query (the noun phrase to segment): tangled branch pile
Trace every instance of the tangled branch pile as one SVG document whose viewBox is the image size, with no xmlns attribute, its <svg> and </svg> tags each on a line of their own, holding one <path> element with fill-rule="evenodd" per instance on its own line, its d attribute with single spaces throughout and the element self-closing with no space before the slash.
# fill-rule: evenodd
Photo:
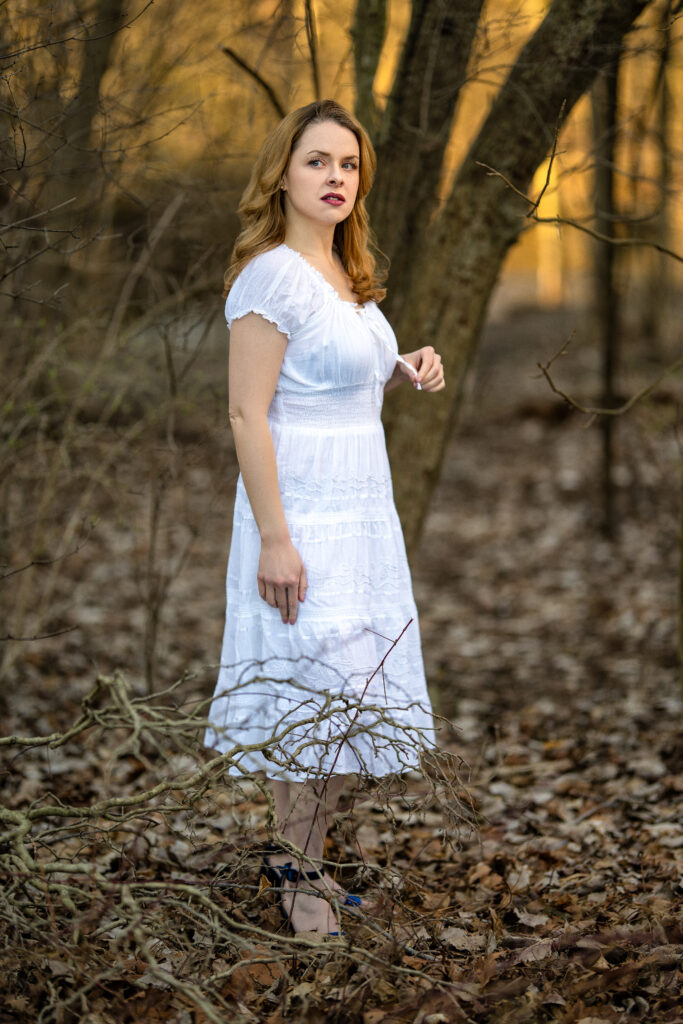
<svg viewBox="0 0 683 1024">
<path fill-rule="evenodd" d="M 347 939 L 323 946 L 309 937 L 294 936 L 284 929 L 277 906 L 259 876 L 260 843 L 273 828 L 273 805 L 262 783 L 229 779 L 230 754 L 206 759 L 196 753 L 207 702 L 180 702 L 181 682 L 153 697 L 133 697 L 123 676 L 101 677 L 83 702 L 80 717 L 67 732 L 38 737 L 6 737 L 0 742 L 11 755 L 6 764 L 5 781 L 22 775 L 27 758 L 42 754 L 51 778 L 47 788 L 37 772 L 29 772 L 0 813 L 4 827 L 0 859 L 5 889 L 2 912 L 4 934 L 3 979 L 9 1011 L 40 1011 L 41 1021 L 82 1020 L 86 1008 L 97 1009 L 109 1020 L 156 1019 L 184 1007 L 198 1019 L 223 1022 L 246 983 L 270 978 L 270 993 L 323 961 L 333 963 L 337 987 L 361 970 L 364 985 L 391 974 L 407 981 L 435 959 L 432 954 L 411 949 L 414 965 L 403 964 L 412 918 L 402 900 L 409 882 L 389 867 L 360 860 L 351 829 L 342 829 L 335 849 L 328 851 L 338 876 L 352 887 L 378 886 L 386 913 L 378 918 L 349 921 Z M 457 772 L 450 779 L 440 768 L 457 760 L 446 756 L 435 759 L 424 778 L 431 782 L 429 801 L 421 794 L 373 792 L 373 810 L 383 814 L 391 830 L 425 814 L 452 827 L 439 829 L 441 845 L 452 844 L 456 835 Z"/>
<path fill-rule="evenodd" d="M 524 854 L 515 828 L 514 783 L 527 787 L 544 764 L 566 773 L 567 749 L 549 744 L 546 759 L 535 765 L 517 757 L 490 772 L 488 797 L 470 794 L 457 777 L 458 759 L 444 756 L 439 773 L 432 767 L 388 790 L 373 788 L 347 798 L 326 856 L 345 887 L 378 900 L 372 914 L 344 911 L 344 938 L 319 942 L 286 931 L 274 895 L 258 873 L 262 842 L 273 829 L 271 803 L 259 783 L 228 778 L 229 757 L 199 757 L 197 740 L 207 703 L 189 699 L 181 682 L 154 697 L 134 697 L 121 675 L 99 679 L 70 730 L 41 737 L 6 737 L 0 863 L 3 878 L 1 978 L 5 1020 L 112 1022 L 337 1021 L 341 1022 L 591 1020 L 590 1004 L 612 1005 L 630 991 L 632 1008 L 656 999 L 661 1021 L 674 1021 L 683 929 L 672 903 L 658 896 L 659 919 L 655 924 L 648 903 L 614 927 L 596 895 L 609 887 L 605 841 L 602 874 L 572 861 L 552 819 L 527 811 L 527 822 L 540 841 Z M 499 813 L 501 786 L 506 786 L 507 808 Z M 661 862 L 655 876 L 673 878 Z M 616 1010 L 603 1019 L 646 1019 L 620 1016 Z M 623 884 L 632 875 L 621 861 Z"/>
</svg>

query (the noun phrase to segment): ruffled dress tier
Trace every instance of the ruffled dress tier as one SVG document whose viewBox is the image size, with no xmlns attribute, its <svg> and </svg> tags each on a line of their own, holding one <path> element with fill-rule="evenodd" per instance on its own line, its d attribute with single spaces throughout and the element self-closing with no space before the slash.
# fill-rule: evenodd
<svg viewBox="0 0 683 1024">
<path fill-rule="evenodd" d="M 394 503 L 381 414 L 384 385 L 395 369 L 398 351 L 394 332 L 375 303 L 356 304 L 342 299 L 330 283 L 298 252 L 282 244 L 253 258 L 235 280 L 226 303 L 227 325 L 251 312 L 264 317 L 289 339 L 268 418 L 274 444 L 283 509 L 293 543 L 307 568 L 308 590 L 295 624 L 282 624 L 279 612 L 260 599 L 256 584 L 261 541 L 241 476 L 238 480 L 226 584 L 227 608 L 220 669 L 205 736 L 205 746 L 232 755 L 229 771 L 234 777 L 263 769 L 268 777 L 300 782 L 334 773 L 380 777 L 417 767 L 421 751 L 435 747 L 432 711 L 425 681 L 417 616 L 403 537 Z"/>
</svg>

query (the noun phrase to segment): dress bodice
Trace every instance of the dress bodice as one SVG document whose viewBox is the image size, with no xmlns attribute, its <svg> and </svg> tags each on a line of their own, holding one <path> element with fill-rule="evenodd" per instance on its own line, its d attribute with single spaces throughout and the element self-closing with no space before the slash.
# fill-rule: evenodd
<svg viewBox="0 0 683 1024">
<path fill-rule="evenodd" d="M 331 394 L 324 397 L 321 392 L 346 391 L 345 398 L 340 395 L 339 402 L 348 401 L 354 393 L 359 396 L 359 409 L 371 393 L 373 407 L 381 406 L 384 385 L 393 372 L 398 356 L 397 342 L 393 330 L 374 301 L 361 305 L 342 299 L 329 281 L 298 252 L 282 244 L 253 258 L 236 278 L 226 301 L 226 318 L 229 326 L 238 318 L 250 312 L 258 313 L 277 326 L 288 339 L 271 412 L 281 414 L 289 408 L 302 415 L 313 414 L 310 403 L 319 397 L 319 415 L 342 413 Z"/>
</svg>

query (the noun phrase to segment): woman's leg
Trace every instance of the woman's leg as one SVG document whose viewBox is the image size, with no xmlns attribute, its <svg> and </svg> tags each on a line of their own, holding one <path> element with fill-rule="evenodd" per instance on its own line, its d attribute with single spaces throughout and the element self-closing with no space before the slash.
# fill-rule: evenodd
<svg viewBox="0 0 683 1024">
<path fill-rule="evenodd" d="M 321 866 L 324 841 L 344 784 L 344 776 L 335 775 L 323 782 L 298 784 L 272 780 L 272 787 L 280 834 L 305 855 L 301 863 L 289 853 L 270 854 L 268 860 L 274 867 L 290 861 L 293 868 L 309 871 Z M 324 881 L 302 879 L 298 885 L 285 881 L 284 888 L 292 891 L 282 895 L 284 910 L 290 917 L 295 931 L 311 930 L 326 933 L 338 930 L 338 921 L 328 901 L 312 895 L 306 890 L 327 888 L 328 893 L 339 890 L 328 876 Z"/>
</svg>

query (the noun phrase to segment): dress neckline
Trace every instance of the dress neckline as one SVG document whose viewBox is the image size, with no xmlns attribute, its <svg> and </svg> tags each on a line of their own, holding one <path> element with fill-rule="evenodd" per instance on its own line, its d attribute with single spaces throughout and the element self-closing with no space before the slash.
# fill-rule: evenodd
<svg viewBox="0 0 683 1024">
<path fill-rule="evenodd" d="M 365 304 L 343 299 L 332 283 L 300 252 L 292 248 L 283 242 L 281 246 L 289 252 L 294 254 L 309 270 L 314 275 L 327 287 L 332 294 L 341 304 L 352 307 L 357 313 L 365 308 Z"/>
</svg>

